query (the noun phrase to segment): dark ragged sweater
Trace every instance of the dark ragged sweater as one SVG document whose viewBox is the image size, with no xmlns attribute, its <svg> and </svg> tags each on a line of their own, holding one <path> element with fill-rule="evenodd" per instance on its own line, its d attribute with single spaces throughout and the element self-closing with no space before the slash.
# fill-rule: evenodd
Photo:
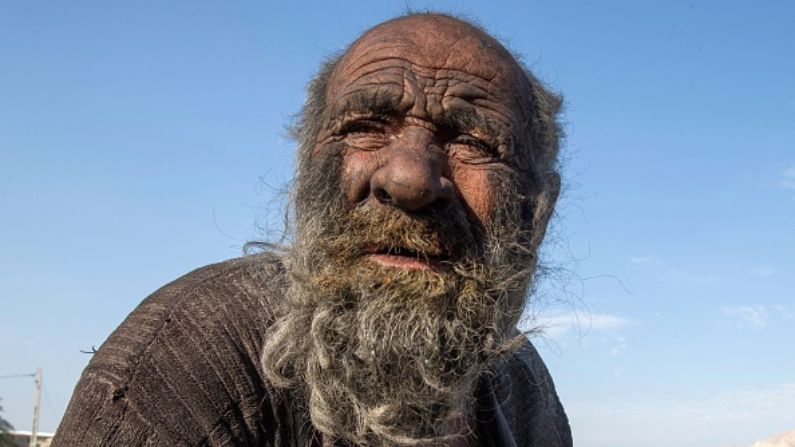
<svg viewBox="0 0 795 447">
<path fill-rule="evenodd" d="M 51 447 L 97 446 L 301 446 L 322 445 L 319 434 L 312 429 L 307 415 L 286 392 L 276 389 L 265 379 L 259 363 L 264 331 L 273 322 L 275 304 L 282 298 L 286 283 L 284 269 L 276 256 L 265 253 L 232 260 L 199 269 L 158 290 L 139 305 L 99 349 L 83 373 Z M 568 423 L 545 366 L 533 347 L 529 344 L 495 366 L 496 374 L 490 374 L 481 381 L 477 392 L 476 435 L 480 446 L 570 447 L 572 443 Z"/>
</svg>

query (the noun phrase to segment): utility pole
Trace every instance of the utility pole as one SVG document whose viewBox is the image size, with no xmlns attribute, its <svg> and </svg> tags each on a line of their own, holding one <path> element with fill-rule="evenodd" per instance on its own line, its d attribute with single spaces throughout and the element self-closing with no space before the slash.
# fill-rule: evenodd
<svg viewBox="0 0 795 447">
<path fill-rule="evenodd" d="M 40 367 L 37 366 L 35 376 L 35 388 L 34 397 L 33 418 L 31 434 L 29 447 L 38 447 L 37 436 L 40 413 L 40 403 L 42 379 L 42 371 Z"/>
</svg>

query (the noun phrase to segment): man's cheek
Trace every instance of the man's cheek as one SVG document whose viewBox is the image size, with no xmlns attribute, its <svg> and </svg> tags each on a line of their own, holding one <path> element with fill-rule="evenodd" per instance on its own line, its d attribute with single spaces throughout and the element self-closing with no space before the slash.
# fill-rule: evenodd
<svg viewBox="0 0 795 447">
<path fill-rule="evenodd" d="M 342 157 L 342 162 L 343 166 L 341 176 L 341 184 L 347 200 L 348 204 L 355 204 L 364 201 L 370 194 L 370 181 L 373 175 L 378 168 L 379 164 L 379 156 L 377 152 L 354 151 L 347 151 Z"/>
<path fill-rule="evenodd" d="M 466 211 L 470 218 L 474 219 L 479 225 L 483 226 L 489 222 L 492 217 L 495 201 L 500 199 L 495 197 L 494 191 L 494 187 L 491 180 L 491 171 L 488 169 L 475 169 L 467 167 L 463 169 L 454 169 L 452 175 L 452 180 L 456 187 Z"/>
</svg>

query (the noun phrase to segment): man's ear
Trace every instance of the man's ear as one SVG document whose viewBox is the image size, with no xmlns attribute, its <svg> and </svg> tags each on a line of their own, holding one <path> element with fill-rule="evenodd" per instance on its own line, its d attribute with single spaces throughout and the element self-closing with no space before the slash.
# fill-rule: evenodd
<svg viewBox="0 0 795 447">
<path fill-rule="evenodd" d="M 536 196 L 534 203 L 535 207 L 533 211 L 532 224 L 532 240 L 533 248 L 536 249 L 541 243 L 544 237 L 550 219 L 553 213 L 560 192 L 561 182 L 560 175 L 556 172 L 551 172 L 546 175 L 540 191 Z"/>
</svg>

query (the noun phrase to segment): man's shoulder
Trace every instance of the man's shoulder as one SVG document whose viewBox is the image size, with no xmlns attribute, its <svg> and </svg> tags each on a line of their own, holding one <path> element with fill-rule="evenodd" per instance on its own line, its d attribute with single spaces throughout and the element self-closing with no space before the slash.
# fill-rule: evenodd
<svg viewBox="0 0 795 447">
<path fill-rule="evenodd" d="M 245 445 L 256 445 L 265 436 L 263 420 L 273 418 L 259 362 L 262 341 L 283 292 L 284 270 L 278 256 L 267 252 L 202 267 L 160 288 L 144 300 L 108 338 L 85 369 L 63 422 L 58 445 L 138 445 L 140 439 L 157 440 L 156 445 L 202 445 L 211 440 L 242 439 Z"/>
<path fill-rule="evenodd" d="M 126 328 L 132 328 L 142 336 L 157 337 L 170 326 L 188 325 L 194 329 L 203 331 L 204 339 L 209 335 L 206 331 L 229 326 L 244 328 L 252 326 L 263 328 L 272 320 L 274 311 L 282 298 L 285 282 L 284 268 L 280 257 L 270 252 L 263 252 L 208 265 L 194 270 L 163 286 L 144 299 L 128 316 L 119 328 L 110 336 L 109 341 L 126 332 Z"/>
<path fill-rule="evenodd" d="M 284 269 L 281 257 L 271 252 L 262 252 L 207 265 L 194 270 L 161 287 L 140 303 L 144 305 L 151 301 L 165 301 L 167 305 L 176 306 L 180 301 L 199 298 L 203 300 L 228 302 L 227 298 L 231 295 L 241 294 L 258 296 L 265 300 L 270 301 L 277 298 L 285 283 Z"/>
<path fill-rule="evenodd" d="M 170 340 L 177 340 L 183 344 L 191 342 L 208 344 L 221 341 L 250 344 L 251 349 L 259 349 L 262 333 L 272 320 L 274 312 L 282 296 L 285 279 L 283 264 L 276 254 L 265 252 L 224 261 L 199 268 L 161 287 L 142 301 L 108 339 L 104 345 L 117 346 L 124 345 L 130 359 Z"/>
<path fill-rule="evenodd" d="M 107 374 L 132 377 L 143 363 L 156 360 L 168 363 L 167 356 L 180 355 L 187 363 L 204 362 L 197 358 L 211 353 L 207 349 L 223 349 L 244 351 L 256 358 L 261 348 L 263 334 L 270 324 L 283 292 L 285 278 L 283 265 L 279 257 L 271 253 L 259 253 L 201 267 L 161 287 L 141 302 L 108 338 L 85 372 L 95 371 Z"/>
</svg>

